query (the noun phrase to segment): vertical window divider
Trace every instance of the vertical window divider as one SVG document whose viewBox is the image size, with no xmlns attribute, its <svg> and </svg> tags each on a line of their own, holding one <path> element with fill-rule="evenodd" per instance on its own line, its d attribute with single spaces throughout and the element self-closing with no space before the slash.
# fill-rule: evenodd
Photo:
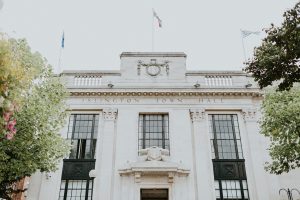
<svg viewBox="0 0 300 200">
<path fill-rule="evenodd" d="M 222 181 L 220 180 L 218 180 L 219 184 L 219 186 L 220 198 L 223 199 L 223 194 Z"/>
<path fill-rule="evenodd" d="M 75 114 L 73 119 L 73 123 L 72 132 L 70 140 L 72 141 L 72 138 L 74 138 L 75 132 L 76 123 L 77 119 L 76 121 L 77 117 L 77 114 Z M 78 153 L 79 149 L 78 143 L 81 141 L 78 139 L 77 144 L 76 159 L 78 157 Z"/>
<path fill-rule="evenodd" d="M 241 192 L 242 199 L 245 199 L 244 194 L 244 192 L 242 180 L 239 180 Z"/>
<path fill-rule="evenodd" d="M 96 149 L 94 147 L 94 141 L 93 143 L 94 139 L 94 135 L 95 121 L 95 115 L 94 113 L 92 123 L 91 134 L 90 147 L 90 151 L 92 155 L 91 154 L 91 158 L 95 158 L 95 153 Z M 94 149 L 94 153 L 93 151 Z"/>
<path fill-rule="evenodd" d="M 66 200 L 67 196 L 68 189 L 68 185 L 69 181 L 67 180 L 65 180 L 65 184 L 64 195 L 64 200 Z"/>
<path fill-rule="evenodd" d="M 164 115 L 160 115 L 162 116 L 162 146 L 164 150 L 165 148 L 165 126 L 164 128 L 165 120 Z"/>
<path fill-rule="evenodd" d="M 230 115 L 231 119 L 232 130 L 233 132 L 233 136 L 235 147 L 236 154 L 236 158 L 239 159 L 239 154 L 237 144 L 236 134 L 235 131 L 235 127 L 233 119 L 233 115 Z"/>
<path fill-rule="evenodd" d="M 85 194 L 85 200 L 88 200 L 89 184 L 89 180 L 87 180 Z"/>
<path fill-rule="evenodd" d="M 213 142 L 215 149 L 215 159 L 219 159 L 219 154 L 218 150 L 217 137 L 216 129 L 215 125 L 216 127 L 215 122 L 215 117 L 216 116 L 212 115 L 213 130 L 213 136 L 214 134 Z"/>
<path fill-rule="evenodd" d="M 77 146 L 76 157 L 74 158 L 79 159 L 80 159 L 80 154 L 81 150 L 80 146 L 81 148 L 81 139 L 77 139 Z"/>
<path fill-rule="evenodd" d="M 144 150 L 146 145 L 145 144 L 146 129 L 146 124 L 145 117 L 146 116 L 142 115 L 142 118 L 143 122 L 142 120 L 143 124 L 143 131 L 142 129 L 143 133 L 143 145 L 142 143 L 143 147 Z"/>
</svg>

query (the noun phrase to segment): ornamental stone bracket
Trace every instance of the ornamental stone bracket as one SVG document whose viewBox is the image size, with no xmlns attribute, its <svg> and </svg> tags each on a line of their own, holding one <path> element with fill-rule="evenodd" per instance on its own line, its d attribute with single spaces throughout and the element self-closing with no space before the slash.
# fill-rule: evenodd
<svg viewBox="0 0 300 200">
<path fill-rule="evenodd" d="M 203 108 L 199 109 L 190 109 L 190 115 L 192 122 L 199 121 L 201 121 L 205 119 L 205 109 Z"/>
<path fill-rule="evenodd" d="M 184 167 L 181 163 L 177 163 L 168 161 L 169 159 L 169 151 L 158 147 L 151 147 L 149 148 L 140 150 L 140 155 L 139 161 L 135 162 L 127 162 L 125 166 L 121 169 L 119 171 L 120 176 L 133 175 L 136 183 L 140 183 L 142 180 L 142 176 L 149 176 L 153 175 L 158 176 L 166 176 L 169 183 L 173 183 L 175 176 L 189 176 L 190 170 Z"/>
<path fill-rule="evenodd" d="M 141 74 L 141 68 L 144 67 L 147 74 L 151 76 L 155 76 L 159 75 L 162 71 L 164 68 L 166 75 L 169 75 L 169 61 L 165 61 L 162 63 L 157 63 L 157 60 L 155 59 L 151 59 L 149 63 L 142 63 L 144 62 L 140 60 L 138 61 L 137 70 L 137 75 L 140 76 Z"/>
<path fill-rule="evenodd" d="M 257 121 L 257 109 L 255 108 L 243 108 L 242 110 L 242 114 L 244 121 Z"/>
<path fill-rule="evenodd" d="M 107 108 L 103 109 L 103 116 L 104 120 L 116 120 L 117 116 L 117 109 L 113 108 Z"/>
</svg>

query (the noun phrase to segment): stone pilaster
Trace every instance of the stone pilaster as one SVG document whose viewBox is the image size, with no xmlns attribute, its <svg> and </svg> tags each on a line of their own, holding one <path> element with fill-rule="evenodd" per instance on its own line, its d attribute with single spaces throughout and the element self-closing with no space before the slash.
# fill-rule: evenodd
<svg viewBox="0 0 300 200">
<path fill-rule="evenodd" d="M 215 199 L 213 193 L 214 195 L 214 183 L 213 170 L 211 154 L 210 140 L 209 135 L 209 131 L 207 125 L 207 119 L 206 114 L 204 109 L 190 109 L 190 115 L 192 123 L 193 158 L 194 162 L 193 165 L 194 170 L 195 182 L 195 195 L 196 199 Z"/>
<path fill-rule="evenodd" d="M 263 136 L 259 132 L 259 126 L 257 116 L 257 109 L 253 107 L 247 107 L 242 109 L 241 114 L 244 120 L 244 126 L 246 130 L 245 132 L 246 137 L 244 140 L 247 144 L 247 152 L 246 150 L 246 146 L 243 146 L 246 165 L 247 177 L 248 184 L 249 188 L 250 198 L 259 200 L 272 199 L 269 195 L 268 188 L 269 182 L 268 184 L 267 175 L 264 169 L 264 155 L 261 154 L 267 150 L 263 148 L 264 142 L 262 142 Z"/>
<path fill-rule="evenodd" d="M 97 140 L 97 154 L 95 172 L 96 170 L 96 175 L 94 187 L 94 192 L 93 199 L 104 199 L 109 200 L 113 199 L 113 190 L 115 166 L 116 131 L 117 109 L 109 108 L 104 108 L 102 114 L 102 124 L 99 136 Z"/>
</svg>

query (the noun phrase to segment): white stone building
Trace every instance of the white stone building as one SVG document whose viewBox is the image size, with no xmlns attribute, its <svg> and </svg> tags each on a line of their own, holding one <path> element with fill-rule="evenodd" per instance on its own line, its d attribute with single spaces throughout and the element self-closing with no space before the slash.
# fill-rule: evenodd
<svg viewBox="0 0 300 200">
<path fill-rule="evenodd" d="M 64 160 L 57 172 L 48 174 L 37 173 L 31 179 L 27 196 L 29 200 L 87 199 L 102 200 L 203 200 L 228 199 L 274 200 L 281 199 L 278 193 L 280 188 L 300 188 L 300 170 L 285 175 L 277 176 L 268 174 L 264 169 L 264 164 L 268 159 L 268 140 L 259 134 L 258 118 L 262 94 L 250 76 L 240 71 L 187 71 L 186 66 L 186 55 L 182 53 L 140 53 L 122 53 L 120 71 L 95 71 L 83 70 L 62 72 L 71 95 L 68 99 L 71 114 L 61 134 L 72 141 L 73 148 L 69 157 Z"/>
</svg>

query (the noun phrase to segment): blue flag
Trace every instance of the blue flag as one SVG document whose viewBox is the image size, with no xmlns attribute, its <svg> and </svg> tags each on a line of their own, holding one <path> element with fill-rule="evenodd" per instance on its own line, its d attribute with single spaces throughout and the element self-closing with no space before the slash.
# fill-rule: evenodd
<svg viewBox="0 0 300 200">
<path fill-rule="evenodd" d="M 64 48 L 64 39 L 65 41 L 64 36 L 64 31 L 63 33 L 61 43 L 61 48 Z"/>
</svg>

